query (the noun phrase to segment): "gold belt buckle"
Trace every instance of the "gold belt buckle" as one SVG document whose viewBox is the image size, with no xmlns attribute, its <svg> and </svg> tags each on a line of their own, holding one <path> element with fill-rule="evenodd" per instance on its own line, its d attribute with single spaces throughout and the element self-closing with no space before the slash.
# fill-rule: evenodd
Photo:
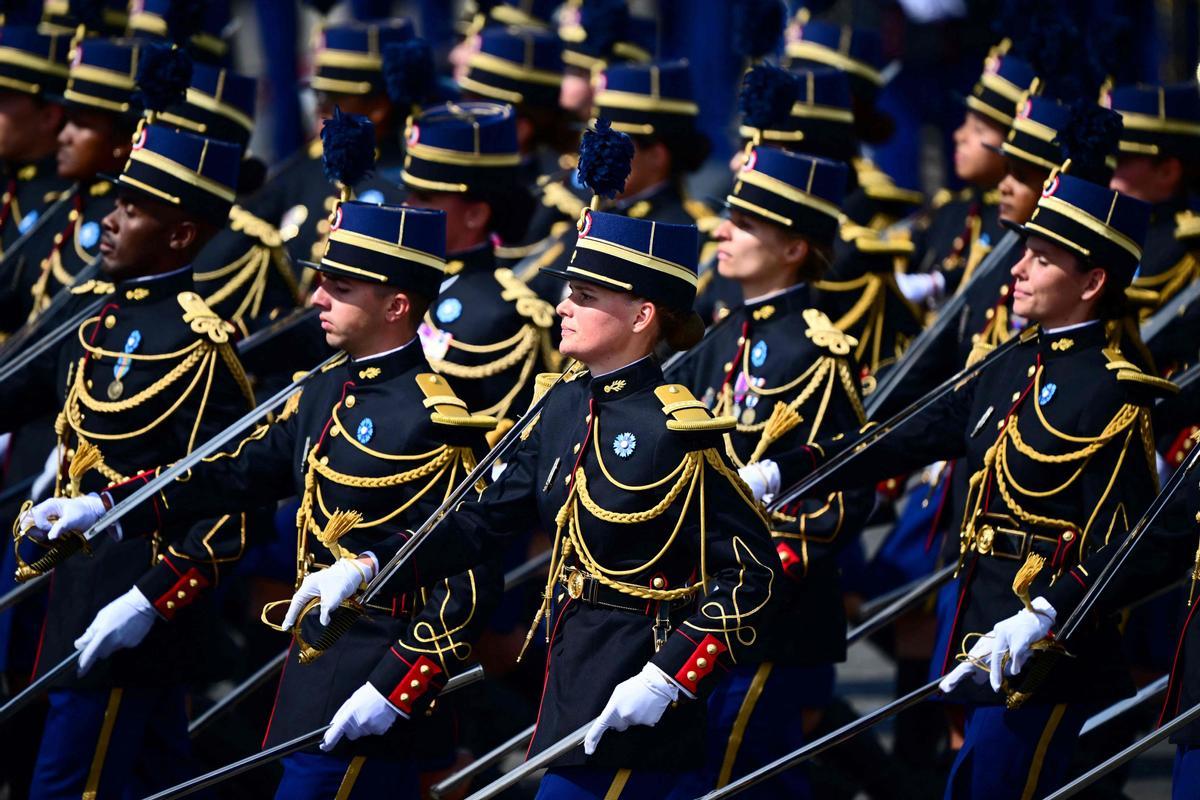
<svg viewBox="0 0 1200 800">
<path fill-rule="evenodd" d="M 579 600 L 583 595 L 585 584 L 585 576 L 581 571 L 575 570 L 569 573 L 566 581 L 568 596 L 574 600 Z"/>
<path fill-rule="evenodd" d="M 983 525 L 979 530 L 975 545 L 977 552 L 984 555 L 990 554 L 992 550 L 995 534 L 995 529 L 990 525 Z"/>
</svg>

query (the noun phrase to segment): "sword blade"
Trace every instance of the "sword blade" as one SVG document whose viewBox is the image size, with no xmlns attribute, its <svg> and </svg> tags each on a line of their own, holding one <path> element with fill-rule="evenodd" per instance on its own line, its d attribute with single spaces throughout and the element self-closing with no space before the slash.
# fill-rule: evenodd
<svg viewBox="0 0 1200 800">
<path fill-rule="evenodd" d="M 44 588 L 49 580 L 49 574 L 37 576 L 18 585 L 0 597 L 0 612 L 5 611 L 34 593 L 40 588 Z"/>
<path fill-rule="evenodd" d="M 38 697 L 45 690 L 51 687 L 57 680 L 74 667 L 80 656 L 80 651 L 76 651 L 61 661 L 0 707 L 0 724 L 6 721 L 20 710 Z"/>
<path fill-rule="evenodd" d="M 222 715 L 268 681 L 272 676 L 281 669 L 288 655 L 288 649 L 275 656 L 189 724 L 188 729 L 189 737 L 194 738 L 211 725 L 213 721 Z"/>
<path fill-rule="evenodd" d="M 847 647 L 887 625 L 904 612 L 924 599 L 927 594 L 939 588 L 951 578 L 956 568 L 956 564 L 949 564 L 918 582 L 912 589 L 893 600 L 878 612 L 850 630 L 847 635 Z"/>
<path fill-rule="evenodd" d="M 537 725 L 532 725 L 527 728 L 515 734 L 507 740 L 431 787 L 430 794 L 435 800 L 454 788 L 488 769 L 517 748 L 528 745 Z"/>
<path fill-rule="evenodd" d="M 519 767 L 501 776 L 486 786 L 470 795 L 466 800 L 486 800 L 515 785 L 528 776 L 548 766 L 563 755 L 582 744 L 588 730 L 595 721 L 591 720 L 578 729 L 526 761 Z"/>
<path fill-rule="evenodd" d="M 1169 682 L 1169 675 L 1164 675 L 1143 687 L 1132 697 L 1125 698 L 1095 714 L 1084 723 L 1079 735 L 1083 736 L 1132 709 L 1149 699 L 1165 691 Z"/>
</svg>

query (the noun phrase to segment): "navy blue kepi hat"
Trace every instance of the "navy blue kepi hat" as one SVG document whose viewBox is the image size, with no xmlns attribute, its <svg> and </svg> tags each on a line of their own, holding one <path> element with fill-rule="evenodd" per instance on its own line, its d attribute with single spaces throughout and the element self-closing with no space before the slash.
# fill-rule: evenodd
<svg viewBox="0 0 1200 800">
<path fill-rule="evenodd" d="M 699 238 L 696 226 L 663 223 L 585 209 L 580 219 L 577 243 L 566 268 L 544 267 L 541 272 L 569 280 L 583 281 L 619 291 L 625 291 L 672 309 L 690 312 L 696 297 Z"/>
<path fill-rule="evenodd" d="M 313 54 L 314 72 L 309 84 L 313 90 L 345 95 L 359 95 L 382 94 L 387 91 L 383 70 L 383 49 L 390 44 L 406 42 L 414 38 L 413 26 L 405 19 L 369 22 L 351 22 L 339 25 L 327 25 L 319 30 Z"/>
<path fill-rule="evenodd" d="M 530 107 L 557 108 L 562 81 L 562 43 L 558 37 L 548 32 L 522 28 L 487 28 L 480 34 L 478 50 L 469 57 L 467 74 L 458 82 L 464 90 L 488 99 Z"/>
<path fill-rule="evenodd" d="M 0 29 L 0 90 L 8 90 L 36 96 L 61 96 L 66 86 L 68 70 L 67 63 L 70 46 L 69 35 L 55 33 L 43 34 L 31 26 L 3 25 Z"/>
<path fill-rule="evenodd" d="M 253 130 L 256 105 L 257 83 L 253 78 L 235 73 L 228 69 L 198 63 L 193 66 L 192 78 L 184 102 L 174 104 L 157 115 L 159 121 L 166 122 L 186 130 L 246 147 Z"/>
<path fill-rule="evenodd" d="M 516 118 L 511 106 L 487 102 L 447 103 L 424 109 L 417 118 L 410 118 L 406 135 L 406 153 L 401 178 L 406 187 L 415 190 L 462 193 L 494 189 L 507 190 L 517 186 L 520 160 L 517 141 Z"/>
<path fill-rule="evenodd" d="M 756 147 L 737 174 L 732 191 L 726 198 L 727 205 L 781 226 L 791 231 L 810 236 L 823 242 L 832 242 L 837 233 L 848 174 L 848 167 L 842 163 L 794 153 L 770 147 Z"/>
<path fill-rule="evenodd" d="M 1160 86 L 1146 85 L 1119 87 L 1111 90 L 1101 103 L 1121 115 L 1123 128 L 1118 151 L 1123 154 L 1159 156 L 1179 156 L 1189 159 L 1200 144 L 1200 89 L 1195 82 L 1188 82 Z"/>
<path fill-rule="evenodd" d="M 1005 223 L 1011 228 L 1027 236 L 1039 236 L 1067 249 L 1096 266 L 1107 270 L 1116 285 L 1123 287 L 1130 284 L 1140 260 L 1150 218 L 1149 204 L 1105 187 L 1059 172 L 1048 181 L 1031 219 L 1023 225 Z"/>
<path fill-rule="evenodd" d="M 390 285 L 412 290 L 427 298 L 435 297 L 445 276 L 446 214 L 442 211 L 349 201 L 343 201 L 335 208 L 325 251 L 319 263 L 308 265 L 322 272 L 374 283 Z"/>
<path fill-rule="evenodd" d="M 141 108 L 134 103 L 137 67 L 142 44 L 135 40 L 119 40 L 99 38 L 90 38 L 78 43 L 73 50 L 63 100 L 67 105 L 104 111 L 132 119 L 140 116 Z"/>
<path fill-rule="evenodd" d="M 192 213 L 219 227 L 224 226 L 235 199 L 242 153 L 242 148 L 237 145 L 179 131 L 164 125 L 153 124 L 142 127 L 135 140 L 129 157 L 120 176 L 112 179 L 120 189 L 133 191 Z"/>
</svg>

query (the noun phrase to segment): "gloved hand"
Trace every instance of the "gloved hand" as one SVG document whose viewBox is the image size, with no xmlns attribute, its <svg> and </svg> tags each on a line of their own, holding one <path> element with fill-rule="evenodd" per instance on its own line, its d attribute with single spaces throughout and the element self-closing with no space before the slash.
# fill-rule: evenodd
<svg viewBox="0 0 1200 800">
<path fill-rule="evenodd" d="M 102 517 L 106 509 L 99 495 L 94 492 L 77 498 L 51 498 L 36 505 L 22 515 L 19 521 L 21 529 L 29 528 L 28 534 L 39 541 L 56 541 L 65 531 L 74 530 L 84 531 Z"/>
<path fill-rule="evenodd" d="M 753 492 L 755 500 L 759 502 L 778 493 L 780 486 L 780 474 L 776 461 L 765 459 L 746 465 L 738 470 L 738 474 Z"/>
<path fill-rule="evenodd" d="M 584 744 L 585 754 L 593 755 L 605 730 L 625 731 L 630 725 L 643 725 L 652 726 L 658 722 L 670 704 L 677 699 L 680 689 L 655 664 L 647 663 L 639 674 L 618 684 L 614 689 L 604 709 L 586 734 Z"/>
<path fill-rule="evenodd" d="M 78 674 L 84 675 L 98 659 L 105 658 L 118 650 L 134 647 L 141 643 L 152 627 L 158 616 L 150 602 L 136 586 L 102 608 L 82 635 L 74 643 L 75 648 L 82 651 L 79 659 Z"/>
<path fill-rule="evenodd" d="M 987 672 L 981 664 L 986 663 L 992 652 L 993 642 L 989 634 L 979 638 L 968 652 L 969 658 L 959 664 L 939 682 L 939 689 L 944 694 L 948 694 L 969 676 L 978 684 L 984 683 L 987 679 Z"/>
<path fill-rule="evenodd" d="M 333 749 L 344 736 L 352 741 L 366 735 L 379 735 L 385 733 L 399 716 L 408 719 L 408 716 L 390 704 L 386 699 L 369 681 L 355 691 L 334 714 L 330 727 L 325 734 L 319 749 L 327 752 Z"/>
<path fill-rule="evenodd" d="M 989 660 L 990 680 L 993 690 L 1000 691 L 1003 674 L 1014 676 L 1020 672 L 1032 651 L 1032 644 L 1047 637 L 1056 619 L 1056 611 L 1044 597 L 1038 597 L 1031 602 L 1034 612 L 1024 609 L 995 625 L 991 633 L 993 644 Z M 1006 665 L 1002 662 L 1005 652 L 1011 655 Z"/>
<path fill-rule="evenodd" d="M 286 628 L 291 628 L 298 619 L 303 608 L 313 598 L 320 598 L 320 623 L 327 626 L 331 614 L 342 602 L 351 597 L 375 575 L 375 568 L 372 559 L 355 559 L 341 558 L 330 567 L 310 574 L 306 577 L 292 599 L 282 624 Z"/>
<path fill-rule="evenodd" d="M 931 299 L 938 299 L 945 291 L 945 277 L 939 273 L 897 273 L 895 277 L 900 292 L 912 303 L 920 305 Z"/>
</svg>

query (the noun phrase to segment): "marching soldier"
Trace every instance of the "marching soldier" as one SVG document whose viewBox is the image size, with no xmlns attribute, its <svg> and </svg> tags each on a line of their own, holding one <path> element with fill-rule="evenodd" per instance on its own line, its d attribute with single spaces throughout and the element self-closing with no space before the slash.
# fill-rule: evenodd
<svg viewBox="0 0 1200 800">
<path fill-rule="evenodd" d="M 32 27 L 5 25 L 0 31 L 0 160 L 3 164 L 4 191 L 0 205 L 0 254 L 36 223 L 40 215 L 69 184 L 57 175 L 55 142 L 64 120 L 63 108 L 56 100 L 66 88 L 68 36 L 40 33 Z M 5 316 L 12 321 L 16 313 Z"/>
<path fill-rule="evenodd" d="M 382 565 L 372 552 L 380 541 L 423 520 L 473 466 L 493 419 L 471 414 L 425 360 L 415 331 L 438 287 L 446 265 L 444 213 L 352 202 L 338 204 L 314 297 L 328 344 L 347 353 L 290 400 L 279 420 L 261 425 L 232 450 L 206 460 L 121 521 L 124 538 L 213 513 L 213 498 L 222 497 L 221 510 L 232 511 L 299 493 L 296 593 L 279 628 L 295 635 L 263 746 L 272 746 L 334 721 L 319 750 L 287 756 L 278 798 L 420 797 L 417 772 L 424 759 L 442 755 L 453 737 L 452 720 L 445 712 L 426 718 L 444 682 L 474 661 L 472 643 L 500 592 L 499 572 L 485 566 L 402 593 L 377 597 L 365 610 L 366 617 L 325 651 L 314 647 L 332 609 L 308 613 L 319 598 L 356 589 Z M 130 616 L 115 605 L 100 612 L 85 636 L 85 665 L 160 629 L 210 589 L 229 567 L 173 550 L 129 591 L 145 616 Z M 108 489 L 108 497 L 120 502 L 149 478 L 144 476 Z"/>
<path fill-rule="evenodd" d="M 499 420 L 510 419 L 527 406 L 532 395 L 535 375 L 558 363 L 549 334 L 554 321 L 553 309 L 508 269 L 496 266 L 495 242 L 517 241 L 526 224 L 532 200 L 519 179 L 516 118 L 510 105 L 466 101 L 427 108 L 410 122 L 402 177 L 412 207 L 437 208 L 447 213 L 447 277 L 421 328 L 422 343 L 433 367 L 447 378 L 469 407 Z"/>
<path fill-rule="evenodd" d="M 1155 493 L 1155 478 L 1148 406 L 1171 385 L 1140 370 L 1109 342 L 1102 321 L 1122 312 L 1124 293 L 1140 257 L 1148 216 L 1146 204 L 1063 172 L 1054 175 L 1029 222 L 1020 229 L 1026 238 L 1025 256 L 1014 267 L 1013 311 L 1036 324 L 977 378 L 951 389 L 938 401 L 878 441 L 868 458 L 851 459 L 829 484 L 858 486 L 941 459 L 962 457 L 970 476 L 960 543 L 961 585 L 951 640 L 969 663 L 990 654 L 990 644 L 975 638 L 1011 612 L 1032 594 L 1044 594 L 1047 585 L 1071 580 L 1070 570 L 1100 548 L 1119 541 Z M 1044 794 L 1061 783 L 1075 738 L 1092 704 L 1128 692 L 1128 676 L 1119 662 L 1116 627 L 1106 623 L 1079 641 L 1075 659 L 1066 662 L 1022 705 L 1006 711 L 994 694 L 963 680 L 974 668 L 963 663 L 942 681 L 943 691 L 967 706 L 966 738 L 950 774 L 946 797 L 1002 798 Z M 856 442 L 822 440 L 806 451 L 816 466 Z"/>
<path fill-rule="evenodd" d="M 847 179 L 846 165 L 760 146 L 749 153 L 727 198 L 730 214 L 715 230 L 720 274 L 738 283 L 747 297 L 670 376 L 692 389 L 717 417 L 735 419 L 726 450 L 757 497 L 772 494 L 779 489 L 779 471 L 769 459 L 819 437 L 856 429 L 865 422 L 853 349 L 857 342 L 839 331 L 813 303 L 813 285 L 827 269 Z M 871 490 L 831 496 L 772 519 L 771 533 L 785 579 L 775 591 L 781 598 L 779 616 L 766 639 L 767 662 L 737 667 L 712 695 L 707 784 L 719 787 L 801 745 L 832 696 L 835 662 L 845 659 L 845 622 L 836 553 L 859 532 L 874 503 Z M 770 796 L 808 792 L 801 774 L 792 773 L 762 787 Z"/>
<path fill-rule="evenodd" d="M 94 304 L 97 310 L 49 356 L 35 361 L 0 385 L 6 426 L 19 426 L 52 403 L 59 407 L 57 496 L 74 498 L 183 455 L 242 411 L 253 398 L 229 341 L 232 328 L 213 314 L 194 290 L 190 263 L 227 216 L 241 155 L 237 147 L 153 125 L 144 128 L 117 183 L 117 207 L 104 218 L 101 245 L 103 278 L 76 289 L 75 305 Z M 119 796 L 135 787 L 135 774 L 152 789 L 186 776 L 188 755 L 184 684 L 197 657 L 186 623 L 155 635 L 107 665 L 50 692 L 50 709 L 35 770 L 31 797 Z M 154 612 L 124 592 L 147 569 L 179 547 L 203 561 L 217 562 L 241 550 L 244 529 L 241 517 L 225 517 L 190 526 L 164 526 L 152 537 L 96 542 L 90 557 L 76 556 L 56 566 L 34 673 L 40 676 L 70 653 L 94 614 L 112 601 L 128 616 L 142 618 Z M 45 512 L 22 515 L 16 532 L 27 533 L 32 522 L 47 527 Z M 21 563 L 21 576 L 32 577 L 38 567 Z M 210 539 L 229 543 L 231 551 L 209 547 Z"/>
<path fill-rule="evenodd" d="M 197 62 L 218 67 L 229 64 L 229 42 L 222 36 L 230 21 L 230 3 L 226 0 L 211 0 L 201 3 L 190 0 L 139 0 L 129 9 L 127 33 L 130 37 L 153 41 L 173 41 L 185 48 Z"/>
<path fill-rule="evenodd" d="M 540 414 L 499 479 L 477 501 L 464 504 L 433 530 L 395 581 L 408 586 L 414 575 L 449 575 L 495 551 L 528 526 L 531 507 L 545 526 L 555 531 L 554 554 L 542 604 L 529 634 L 548 638 L 547 675 L 530 754 L 536 754 L 592 719 L 583 752 L 569 752 L 548 771 L 540 797 L 693 797 L 697 789 L 682 774 L 702 761 L 703 704 L 687 701 L 705 697 L 732 667 L 752 661 L 775 592 L 777 556 L 772 554 L 764 520 L 721 448 L 721 435 L 733 428 L 733 419 L 712 416 L 685 386 L 667 383 L 652 354 L 661 342 L 686 350 L 699 340 L 703 325 L 691 309 L 695 289 L 696 229 L 588 210 L 583 215 L 571 263 L 553 273 L 568 281 L 570 294 L 558 307 L 563 329 L 562 352 L 587 366 L 585 375 L 573 370 L 554 380 Z M 587 183 L 600 196 L 618 191 L 620 170 L 607 156 L 617 135 L 601 127 L 584 138 L 581 166 L 590 164 Z"/>
</svg>

